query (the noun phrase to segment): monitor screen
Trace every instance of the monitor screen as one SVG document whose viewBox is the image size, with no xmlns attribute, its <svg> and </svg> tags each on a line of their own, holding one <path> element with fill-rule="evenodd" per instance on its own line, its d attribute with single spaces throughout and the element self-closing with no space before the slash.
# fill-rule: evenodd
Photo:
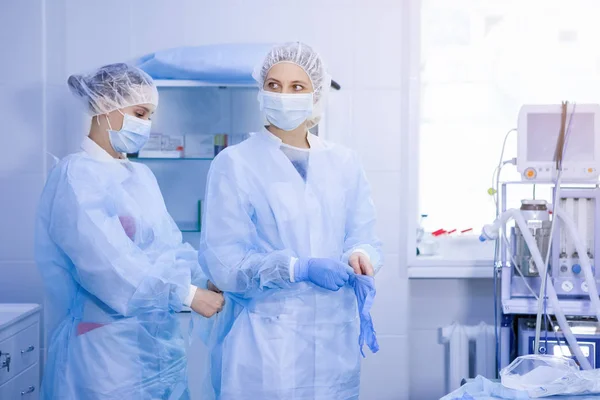
<svg viewBox="0 0 600 400">
<path fill-rule="evenodd" d="M 561 124 L 561 115 L 558 113 L 531 113 L 527 115 L 527 157 L 529 162 L 544 162 L 553 161 Z M 593 113 L 576 113 L 567 115 L 567 125 L 569 134 L 566 141 L 566 150 L 563 160 L 581 162 L 594 161 L 595 137 L 594 127 L 595 117 Z"/>
</svg>

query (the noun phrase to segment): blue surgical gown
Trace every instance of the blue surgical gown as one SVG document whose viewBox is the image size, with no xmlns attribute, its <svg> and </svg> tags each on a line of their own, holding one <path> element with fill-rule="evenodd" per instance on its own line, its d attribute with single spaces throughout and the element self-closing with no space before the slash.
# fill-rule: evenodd
<svg viewBox="0 0 600 400">
<path fill-rule="evenodd" d="M 209 278 L 226 293 L 226 306 L 210 324 L 210 332 L 202 337 L 209 345 L 210 359 L 209 377 L 205 381 L 214 398 L 225 400 L 342 400 L 358 398 L 360 381 L 359 319 L 355 294 L 350 283 L 336 292 L 326 290 L 307 282 L 290 283 L 290 259 L 298 257 L 319 257 L 347 261 L 350 254 L 359 249 L 368 254 L 377 270 L 381 266 L 380 245 L 375 233 L 375 211 L 365 175 L 356 155 L 347 149 L 329 144 L 313 136 L 308 137 L 311 147 L 307 157 L 291 156 L 289 146 L 284 150 L 281 141 L 264 129 L 238 145 L 227 148 L 213 162 L 208 176 L 203 229 L 199 253 L 200 264 Z M 304 159 L 308 165 L 300 169 L 296 164 Z"/>
<path fill-rule="evenodd" d="M 183 244 L 181 233 L 168 213 L 154 175 L 142 164 L 113 160 L 105 153 L 102 159 L 81 151 L 65 158 L 51 171 L 41 197 L 36 226 L 36 259 L 46 287 L 46 319 L 48 331 L 48 354 L 42 388 L 42 399 L 173 399 L 187 398 L 186 359 L 183 340 L 175 312 L 182 309 L 182 303 L 189 293 L 192 274 L 199 277 L 196 251 L 188 244 Z"/>
</svg>

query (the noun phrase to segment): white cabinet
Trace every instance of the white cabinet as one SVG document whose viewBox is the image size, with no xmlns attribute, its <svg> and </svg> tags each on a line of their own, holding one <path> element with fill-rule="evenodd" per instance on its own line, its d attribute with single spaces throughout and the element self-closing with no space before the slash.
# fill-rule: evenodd
<svg viewBox="0 0 600 400">
<path fill-rule="evenodd" d="M 33 304 L 0 304 L 0 400 L 33 400 L 39 398 L 39 385 L 40 332 L 40 306 Z"/>
</svg>

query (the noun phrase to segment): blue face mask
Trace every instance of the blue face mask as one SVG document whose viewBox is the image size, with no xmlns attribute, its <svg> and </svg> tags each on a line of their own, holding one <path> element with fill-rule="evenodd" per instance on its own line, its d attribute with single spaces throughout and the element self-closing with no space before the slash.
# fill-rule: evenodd
<svg viewBox="0 0 600 400">
<path fill-rule="evenodd" d="M 268 122 L 276 127 L 285 131 L 291 131 L 295 129 L 308 119 L 312 115 L 313 109 L 313 93 L 306 93 L 288 94 L 268 92 L 261 89 L 258 96 L 260 104 L 260 108 L 265 114 Z"/>
<path fill-rule="evenodd" d="M 109 129 L 109 138 L 111 144 L 115 151 L 122 153 L 137 153 L 147 142 L 149 138 L 151 130 L 151 121 L 138 118 L 127 114 L 123 114 L 124 116 L 122 127 L 120 130 L 116 131 Z M 109 127 L 110 129 L 110 120 L 109 122 Z"/>
</svg>

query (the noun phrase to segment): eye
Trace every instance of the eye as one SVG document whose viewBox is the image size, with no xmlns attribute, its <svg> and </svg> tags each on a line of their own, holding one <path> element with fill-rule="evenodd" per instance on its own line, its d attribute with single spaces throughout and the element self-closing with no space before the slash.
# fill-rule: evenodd
<svg viewBox="0 0 600 400">
<path fill-rule="evenodd" d="M 293 87 L 295 91 L 300 91 L 304 90 L 304 87 L 302 85 L 296 84 L 297 85 L 293 85 L 295 86 Z"/>
<path fill-rule="evenodd" d="M 275 82 L 269 82 L 268 85 L 269 88 L 274 90 L 279 89 L 279 84 Z"/>
</svg>

